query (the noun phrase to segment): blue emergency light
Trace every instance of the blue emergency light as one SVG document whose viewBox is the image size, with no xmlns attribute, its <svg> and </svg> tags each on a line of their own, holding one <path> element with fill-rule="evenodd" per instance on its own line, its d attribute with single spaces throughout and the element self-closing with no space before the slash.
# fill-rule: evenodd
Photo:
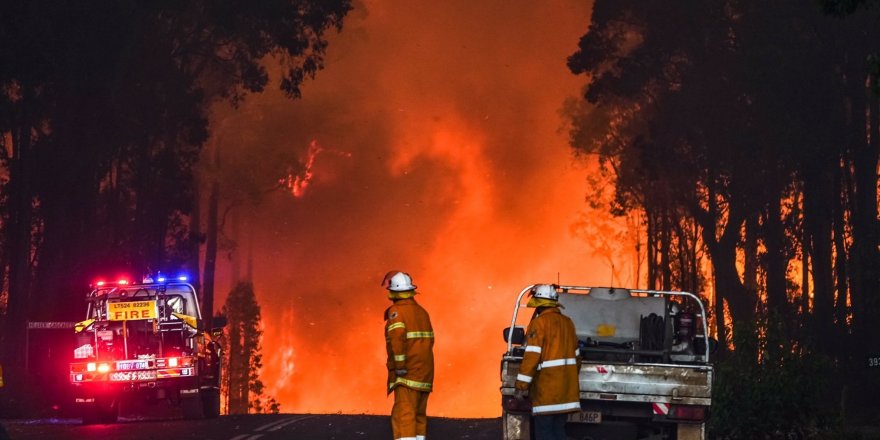
<svg viewBox="0 0 880 440">
<path fill-rule="evenodd" d="M 147 276 L 143 278 L 143 283 L 147 284 L 156 282 L 157 283 L 165 283 L 171 281 L 179 281 L 184 282 L 188 281 L 189 277 L 185 274 L 178 275 L 177 277 L 171 278 L 165 276 L 159 273 L 155 279 L 151 276 Z"/>
</svg>

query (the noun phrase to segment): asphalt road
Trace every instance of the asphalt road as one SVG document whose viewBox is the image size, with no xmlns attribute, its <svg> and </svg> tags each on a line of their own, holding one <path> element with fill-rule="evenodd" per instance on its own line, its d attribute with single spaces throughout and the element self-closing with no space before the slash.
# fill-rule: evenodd
<svg viewBox="0 0 880 440">
<path fill-rule="evenodd" d="M 322 440 L 387 440 L 392 438 L 388 416 L 347 415 L 279 414 L 269 415 L 224 416 L 211 420 L 153 419 L 121 417 L 119 423 L 107 425 L 82 425 L 79 419 L 1 420 L 11 440 L 124 440 L 279 440 L 283 439 Z M 463 419 L 429 418 L 428 438 L 444 440 L 496 440 L 501 438 L 501 428 L 500 419 Z"/>
</svg>

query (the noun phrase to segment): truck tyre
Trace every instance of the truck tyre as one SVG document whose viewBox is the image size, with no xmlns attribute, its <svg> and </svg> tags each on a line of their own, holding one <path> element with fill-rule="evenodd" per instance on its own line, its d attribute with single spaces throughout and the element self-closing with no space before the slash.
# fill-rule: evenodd
<svg viewBox="0 0 880 440">
<path fill-rule="evenodd" d="M 531 428 L 532 424 L 532 419 L 531 415 L 527 414 L 511 413 L 503 409 L 501 421 L 502 421 L 502 432 L 503 440 L 534 440 L 535 438 Z"/>
<path fill-rule="evenodd" d="M 200 393 L 181 397 L 181 406 L 184 419 L 200 419 L 205 418 L 204 405 L 201 396 L 201 391 Z"/>
<path fill-rule="evenodd" d="M 204 417 L 210 419 L 218 417 L 220 414 L 220 394 L 218 389 L 204 389 L 199 392 L 202 401 Z"/>
<path fill-rule="evenodd" d="M 82 416 L 83 424 L 111 424 L 117 422 L 119 410 L 118 401 L 114 399 L 95 399 L 95 402 L 91 405 L 84 407 Z"/>
</svg>

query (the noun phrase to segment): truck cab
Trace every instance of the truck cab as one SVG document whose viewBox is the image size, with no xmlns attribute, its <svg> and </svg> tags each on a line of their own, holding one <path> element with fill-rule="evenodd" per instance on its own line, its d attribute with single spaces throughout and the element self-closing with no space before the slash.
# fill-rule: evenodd
<svg viewBox="0 0 880 440">
<path fill-rule="evenodd" d="M 569 415 L 566 431 L 569 438 L 580 440 L 705 440 L 705 425 L 711 405 L 711 392 L 714 370 L 709 358 L 715 343 L 708 335 L 703 304 L 698 296 L 687 292 L 565 285 L 556 287 L 563 314 L 572 319 L 577 333 L 581 363 L 579 377 L 580 411 Z M 515 382 L 524 353 L 524 326 L 516 323 L 524 319 L 523 300 L 534 284 L 523 289 L 517 297 L 509 327 L 503 330 L 507 347 L 501 362 L 502 419 L 504 440 L 530 440 L 534 438 L 531 427 L 531 406 L 530 401 L 514 399 Z"/>
<path fill-rule="evenodd" d="M 70 382 L 74 389 L 76 405 L 85 423 L 111 423 L 117 420 L 121 403 L 133 400 L 152 403 L 165 402 L 181 407 L 186 418 L 216 417 L 220 410 L 220 346 L 209 331 L 204 330 L 195 288 L 184 279 L 148 278 L 141 283 L 131 283 L 125 280 L 114 282 L 98 282 L 87 295 L 86 319 L 75 326 L 76 346 L 70 366 Z"/>
</svg>

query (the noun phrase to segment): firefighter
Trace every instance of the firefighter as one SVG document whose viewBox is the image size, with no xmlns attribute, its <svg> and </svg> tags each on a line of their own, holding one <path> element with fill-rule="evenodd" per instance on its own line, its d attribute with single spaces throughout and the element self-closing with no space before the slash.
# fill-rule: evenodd
<svg viewBox="0 0 880 440">
<path fill-rule="evenodd" d="M 526 333 L 525 351 L 520 370 L 515 385 L 515 398 L 523 400 L 527 392 L 531 399 L 535 430 L 537 440 L 566 440 L 565 425 L 568 413 L 580 411 L 578 374 L 580 367 L 578 341 L 572 320 L 561 313 L 555 286 L 548 284 L 539 284 L 532 288 L 528 306 L 536 309 Z"/>
<path fill-rule="evenodd" d="M 433 387 L 434 366 L 433 357 L 434 334 L 428 313 L 414 299 L 416 287 L 407 273 L 392 270 L 385 277 L 382 284 L 388 291 L 388 298 L 394 303 L 384 312 L 388 375 L 387 394 L 394 392 L 394 403 L 391 414 L 391 424 L 395 440 L 424 440 L 426 436 L 427 417 L 426 412 L 428 396 Z"/>
</svg>

